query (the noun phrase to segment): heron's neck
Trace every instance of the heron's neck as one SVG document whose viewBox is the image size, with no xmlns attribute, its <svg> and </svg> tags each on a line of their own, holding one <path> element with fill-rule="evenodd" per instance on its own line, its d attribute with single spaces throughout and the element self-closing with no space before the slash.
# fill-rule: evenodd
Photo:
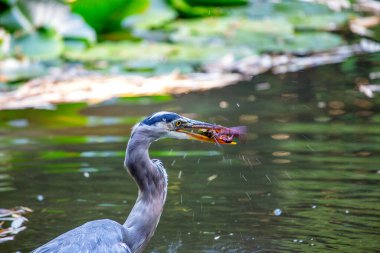
<svg viewBox="0 0 380 253">
<path fill-rule="evenodd" d="M 128 233 L 127 239 L 127 243 L 133 252 L 140 252 L 147 244 L 149 240 L 153 235 L 159 221 L 162 212 L 166 197 L 167 187 L 167 178 L 165 170 L 160 164 L 159 162 L 153 162 L 149 157 L 148 151 L 151 141 L 138 132 L 134 133 L 129 142 L 127 148 L 125 161 L 125 165 L 130 174 L 138 185 L 139 191 L 137 200 L 132 210 L 123 226 L 127 229 Z"/>
</svg>

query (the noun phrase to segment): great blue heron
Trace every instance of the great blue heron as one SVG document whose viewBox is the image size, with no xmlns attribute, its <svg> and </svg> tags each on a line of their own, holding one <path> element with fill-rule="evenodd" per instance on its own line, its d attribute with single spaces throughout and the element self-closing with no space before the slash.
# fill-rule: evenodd
<svg viewBox="0 0 380 253">
<path fill-rule="evenodd" d="M 93 253 L 112 252 L 135 253 L 142 252 L 147 245 L 156 228 L 163 210 L 167 192 L 167 174 L 161 162 L 155 159 L 151 160 L 148 153 L 149 146 L 152 142 L 165 137 L 180 139 L 189 139 L 226 144 L 231 143 L 235 134 L 225 127 L 189 119 L 172 112 L 158 112 L 148 117 L 133 127 L 130 139 L 127 146 L 124 166 L 137 184 L 139 190 L 137 200 L 124 224 L 107 219 L 97 220 L 88 222 L 61 235 L 33 251 L 35 253 L 49 252 L 60 253 L 71 253 L 84 252 Z"/>
</svg>

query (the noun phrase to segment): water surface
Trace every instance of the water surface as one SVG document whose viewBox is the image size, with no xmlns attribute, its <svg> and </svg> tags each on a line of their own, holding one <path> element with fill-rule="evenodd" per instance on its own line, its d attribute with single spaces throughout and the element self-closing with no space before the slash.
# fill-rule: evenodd
<svg viewBox="0 0 380 253">
<path fill-rule="evenodd" d="M 378 240 L 380 233 L 380 129 L 380 98 L 369 99 L 357 92 L 353 80 L 355 76 L 368 74 L 369 68 L 358 68 L 355 64 L 324 67 L 282 76 L 264 75 L 236 85 L 203 93 L 194 93 L 175 97 L 163 96 L 150 98 L 116 99 L 97 105 L 72 104 L 59 106 L 55 111 L 38 110 L 0 111 L 0 207 L 23 205 L 35 210 L 28 217 L 28 229 L 17 235 L 16 240 L 0 245 L 0 252 L 27 252 L 62 233 L 89 220 L 107 218 L 124 222 L 136 198 L 137 188 L 123 168 L 124 151 L 131 127 L 145 116 L 160 110 L 174 111 L 196 119 L 230 126 L 247 125 L 250 131 L 246 142 L 239 145 L 220 147 L 212 144 L 172 140 L 164 140 L 154 143 L 151 148 L 151 157 L 162 159 L 169 174 L 169 189 L 167 203 L 158 228 L 146 252 L 380 252 Z"/>
</svg>

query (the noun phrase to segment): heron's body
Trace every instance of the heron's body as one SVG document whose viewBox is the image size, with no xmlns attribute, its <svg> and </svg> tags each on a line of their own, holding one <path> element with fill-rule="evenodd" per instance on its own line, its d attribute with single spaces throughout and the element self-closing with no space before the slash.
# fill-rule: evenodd
<svg viewBox="0 0 380 253">
<path fill-rule="evenodd" d="M 157 226 L 165 203 L 167 190 L 167 173 L 159 160 L 151 160 L 148 151 L 149 147 L 152 142 L 161 138 L 168 137 L 183 139 L 190 138 L 195 139 L 200 138 L 204 141 L 206 137 L 192 133 L 181 131 L 185 128 L 197 127 L 202 126 L 206 128 L 216 127 L 207 123 L 195 121 L 182 117 L 174 113 L 161 112 L 152 115 L 134 127 L 129 141 L 127 147 L 125 160 L 124 164 L 130 174 L 137 184 L 139 191 L 136 202 L 124 224 L 119 224 L 118 222 L 106 219 L 91 221 L 61 235 L 33 251 L 33 253 L 42 253 L 47 252 L 62 253 L 66 252 L 75 253 L 83 252 L 94 253 L 112 252 L 119 253 L 141 253 L 147 245 Z M 183 128 L 179 125 L 183 124 Z"/>
<path fill-rule="evenodd" d="M 92 253 L 90 252 L 105 253 L 111 252 L 120 253 L 130 253 L 132 252 L 125 242 L 127 237 L 126 230 L 122 225 L 114 221 L 107 219 L 97 220 L 88 222 L 78 227 L 63 234 L 34 251 L 39 253 L 46 252 L 64 253 L 71 252 L 85 252 Z"/>
</svg>

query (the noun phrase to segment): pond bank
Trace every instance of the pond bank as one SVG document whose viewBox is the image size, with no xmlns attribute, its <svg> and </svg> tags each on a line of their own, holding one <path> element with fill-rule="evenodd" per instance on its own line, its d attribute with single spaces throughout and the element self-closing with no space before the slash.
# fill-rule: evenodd
<svg viewBox="0 0 380 253">
<path fill-rule="evenodd" d="M 45 77 L 32 79 L 14 90 L 0 93 L 0 109 L 11 109 L 38 108 L 53 109 L 55 104 L 77 102 L 98 103 L 114 97 L 129 97 L 168 94 L 179 94 L 197 91 L 201 91 L 233 84 L 239 81 L 249 79 L 264 72 L 271 71 L 275 74 L 280 74 L 298 71 L 303 69 L 322 65 L 342 62 L 351 56 L 380 51 L 380 43 L 363 39 L 358 44 L 343 46 L 325 52 L 317 53 L 307 56 L 298 56 L 287 54 L 269 55 L 271 54 L 253 55 L 237 60 L 233 54 L 228 54 L 218 61 L 202 65 L 203 72 L 193 73 L 181 73 L 175 70 L 169 74 L 152 76 L 111 74 L 106 75 L 76 67 L 65 69 L 54 70 Z"/>
</svg>

